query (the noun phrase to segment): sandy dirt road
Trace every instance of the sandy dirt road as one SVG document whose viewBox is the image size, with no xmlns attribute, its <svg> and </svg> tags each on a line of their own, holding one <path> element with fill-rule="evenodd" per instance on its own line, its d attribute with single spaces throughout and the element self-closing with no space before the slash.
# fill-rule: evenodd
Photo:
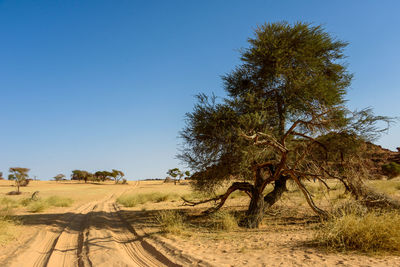
<svg viewBox="0 0 400 267">
<path fill-rule="evenodd" d="M 129 223 L 126 222 L 121 214 L 119 209 L 115 202 L 116 197 L 124 192 L 122 191 L 117 194 L 111 194 L 103 199 L 87 203 L 73 210 L 62 215 L 62 218 L 56 218 L 58 227 L 51 225 L 44 227 L 23 247 L 17 249 L 15 255 L 6 259 L 1 266 L 55 266 L 59 267 L 64 266 L 155 266 L 181 266 L 174 263 L 139 236 Z"/>
</svg>

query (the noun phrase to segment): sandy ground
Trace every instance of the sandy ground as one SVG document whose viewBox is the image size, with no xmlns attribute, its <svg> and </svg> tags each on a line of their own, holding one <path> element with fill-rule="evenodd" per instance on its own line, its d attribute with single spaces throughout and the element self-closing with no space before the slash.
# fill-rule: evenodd
<svg viewBox="0 0 400 267">
<path fill-rule="evenodd" d="M 141 204 L 133 208 L 124 208 L 115 203 L 117 197 L 125 193 L 144 193 L 159 192 L 185 194 L 190 192 L 189 187 L 184 185 L 167 185 L 160 182 L 132 182 L 128 186 L 112 185 L 57 184 L 49 182 L 37 182 L 23 189 L 28 195 L 38 189 L 44 197 L 57 194 L 67 195 L 76 200 L 74 206 L 67 208 L 53 208 L 41 213 L 33 214 L 22 210 L 17 213 L 23 218 L 23 223 L 18 228 L 20 232 L 16 239 L 1 247 L 0 266 L 400 266 L 400 257 L 390 255 L 370 256 L 352 252 L 344 253 L 335 253 L 322 250 L 310 245 L 315 225 L 315 219 L 302 204 L 291 212 L 278 212 L 287 207 L 288 203 L 280 203 L 272 215 L 268 213 L 260 229 L 252 230 L 240 229 L 232 231 L 210 231 L 206 229 L 198 229 L 183 235 L 164 234 L 160 232 L 160 227 L 154 219 L 158 211 L 169 209 L 183 209 L 193 213 L 200 212 L 202 208 L 182 207 L 180 201 L 175 200 L 166 202 Z M 244 209 L 248 203 L 246 199 L 240 197 L 229 201 L 228 206 L 232 209 Z M 0 186 L 0 198 L 11 188 L 4 181 Z"/>
<path fill-rule="evenodd" d="M 118 186 L 119 190 L 115 190 L 99 200 L 91 201 L 84 204 L 75 206 L 67 211 L 57 214 L 52 213 L 29 215 L 24 215 L 24 228 L 28 225 L 40 225 L 39 229 L 31 229 L 22 236 L 18 247 L 13 248 L 9 246 L 2 249 L 0 266 L 130 266 L 179 266 L 167 258 L 135 232 L 131 225 L 127 223 L 121 215 L 118 207 L 115 202 L 116 197 L 133 188 L 131 187 Z"/>
</svg>

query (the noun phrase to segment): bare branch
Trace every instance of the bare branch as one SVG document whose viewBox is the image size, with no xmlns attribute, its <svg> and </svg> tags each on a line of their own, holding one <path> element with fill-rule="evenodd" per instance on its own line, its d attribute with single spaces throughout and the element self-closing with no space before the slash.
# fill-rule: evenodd
<svg viewBox="0 0 400 267">
<path fill-rule="evenodd" d="M 265 133 L 259 132 L 251 136 L 247 135 L 246 134 L 242 132 L 240 135 L 246 139 L 252 141 L 254 141 L 254 145 L 260 146 L 265 145 L 267 145 L 277 149 L 281 152 L 286 152 L 289 150 L 288 149 L 278 142 L 274 137 L 270 135 Z M 269 138 L 265 140 L 258 140 L 259 138 L 260 137 Z"/>
</svg>

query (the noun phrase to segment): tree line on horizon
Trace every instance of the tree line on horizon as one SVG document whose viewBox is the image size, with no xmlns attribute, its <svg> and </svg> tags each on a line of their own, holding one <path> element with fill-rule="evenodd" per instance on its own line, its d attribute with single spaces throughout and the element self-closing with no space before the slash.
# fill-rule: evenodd
<svg viewBox="0 0 400 267">
<path fill-rule="evenodd" d="M 71 176 L 71 180 L 77 180 L 79 181 L 84 180 L 86 184 L 88 181 L 95 182 L 114 181 L 117 185 L 120 181 L 124 184 L 126 183 L 126 179 L 122 178 L 126 175 L 122 171 L 114 169 L 113 168 L 111 172 L 107 171 L 96 171 L 95 173 L 91 173 L 87 171 L 81 170 L 73 170 Z M 32 179 L 28 177 L 30 169 L 21 167 L 10 167 L 9 170 L 8 180 L 11 180 L 15 182 L 15 186 L 17 187 L 17 191 L 13 192 L 16 194 L 20 194 L 20 186 L 27 186 Z M 52 178 L 57 182 L 64 180 L 66 176 L 63 174 L 58 174 Z M 0 180 L 3 180 L 3 172 L 0 172 Z"/>
<path fill-rule="evenodd" d="M 114 169 L 113 168 L 111 172 L 107 171 L 97 171 L 93 173 L 89 172 L 85 170 L 73 170 L 71 176 L 71 180 L 85 181 L 86 184 L 88 181 L 95 182 L 114 181 L 115 183 L 116 184 L 122 181 L 122 183 L 126 183 L 126 179 L 123 178 L 125 175 L 122 171 Z"/>
</svg>

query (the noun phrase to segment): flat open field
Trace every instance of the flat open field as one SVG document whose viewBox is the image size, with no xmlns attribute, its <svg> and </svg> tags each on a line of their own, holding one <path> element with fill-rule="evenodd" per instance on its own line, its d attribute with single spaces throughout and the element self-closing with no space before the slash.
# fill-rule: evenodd
<svg viewBox="0 0 400 267">
<path fill-rule="evenodd" d="M 0 181 L 0 202 L 3 211 L 7 206 L 16 222 L 0 225 L 0 239 L 1 245 L 0 266 L 335 266 L 400 266 L 400 257 L 396 255 L 382 254 L 362 254 L 358 252 L 345 252 L 341 253 L 325 250 L 315 246 L 312 241 L 318 221 L 301 197 L 298 191 L 291 189 L 265 217 L 259 229 L 251 230 L 230 226 L 227 213 L 238 213 L 246 209 L 249 198 L 241 194 L 234 194 L 219 215 L 205 219 L 200 214 L 207 205 L 193 207 L 183 206 L 180 196 L 190 197 L 194 196 L 188 183 L 175 185 L 171 183 L 165 184 L 160 181 L 130 181 L 128 185 L 100 184 L 88 184 L 72 182 L 33 181 L 26 187 L 21 187 L 22 195 L 8 197 L 7 192 L 13 191 L 12 182 Z M 372 186 L 391 195 L 396 198 L 400 198 L 400 181 L 396 179 L 389 182 L 371 182 Z M 161 214 L 177 215 L 175 223 L 182 218 L 186 218 L 182 224 L 173 229 L 166 229 Z M 39 191 L 37 201 L 27 201 L 35 191 Z M 329 194 L 340 196 L 340 187 Z M 64 200 L 58 202 L 53 200 L 55 196 Z M 316 197 L 324 203 L 324 196 Z"/>
</svg>

